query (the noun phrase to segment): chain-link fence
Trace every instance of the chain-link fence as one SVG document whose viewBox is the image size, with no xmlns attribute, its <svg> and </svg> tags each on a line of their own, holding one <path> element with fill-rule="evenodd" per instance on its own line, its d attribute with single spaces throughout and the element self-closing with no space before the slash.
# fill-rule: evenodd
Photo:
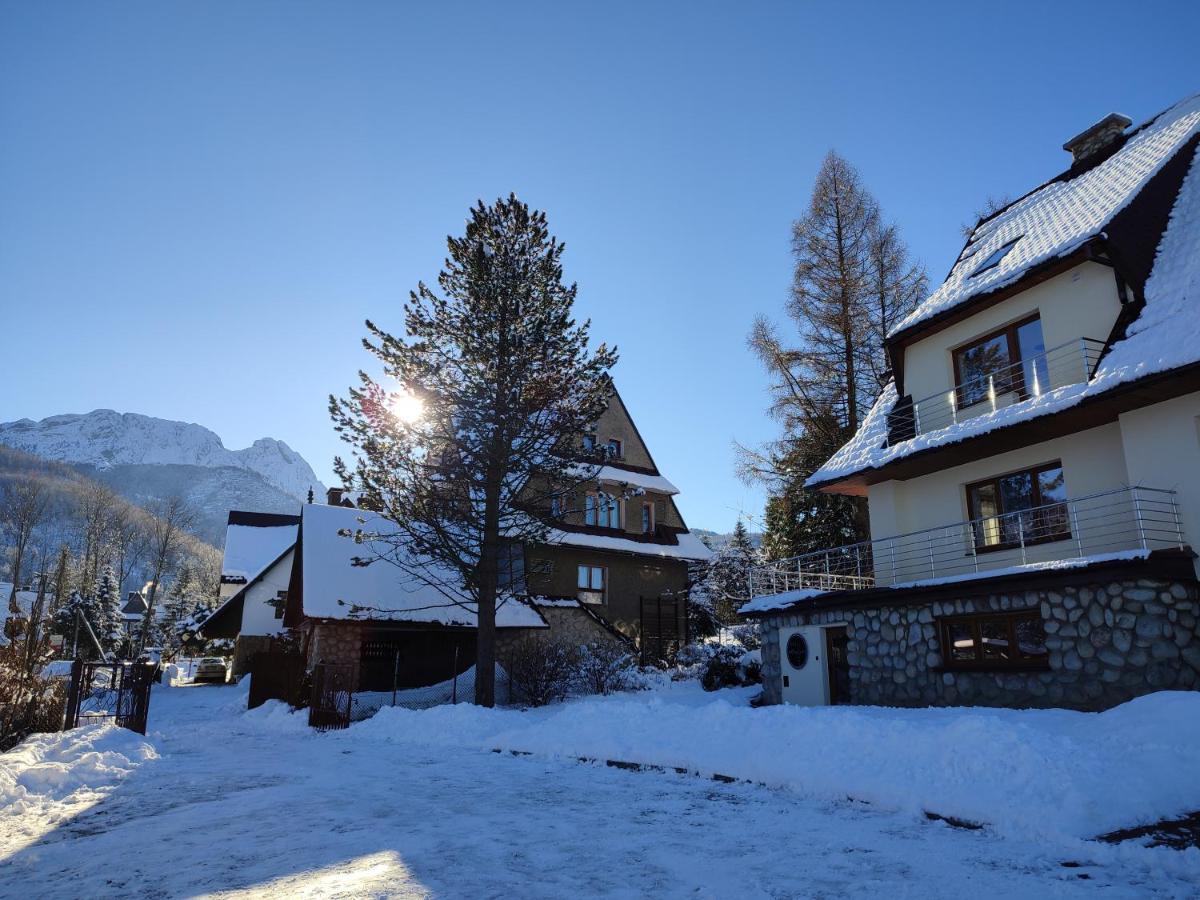
<svg viewBox="0 0 1200 900">
<path fill-rule="evenodd" d="M 417 710 L 448 704 L 474 702 L 475 692 L 476 668 L 472 666 L 463 672 L 443 681 L 425 686 L 402 688 L 398 687 L 390 691 L 362 691 L 354 693 L 351 702 L 350 721 L 359 721 L 370 717 L 384 707 L 398 707 Z M 497 667 L 496 675 L 495 696 L 497 704 L 505 704 L 511 701 L 511 687 L 507 676 L 501 668 Z"/>
</svg>

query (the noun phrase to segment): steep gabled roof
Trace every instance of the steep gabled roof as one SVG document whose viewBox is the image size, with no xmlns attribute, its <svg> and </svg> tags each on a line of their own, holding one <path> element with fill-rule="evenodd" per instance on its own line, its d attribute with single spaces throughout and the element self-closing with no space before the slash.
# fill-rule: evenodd
<svg viewBox="0 0 1200 900">
<path fill-rule="evenodd" d="M 1176 105 L 1133 134 L 1117 152 L 1073 180 L 1053 182 L 977 228 L 977 233 L 991 224 L 979 251 L 959 260 L 946 283 L 910 316 L 896 333 L 978 296 L 964 282 L 984 257 L 1011 239 L 1015 222 L 1038 238 L 1029 251 L 1010 263 L 1007 255 L 987 276 L 988 284 L 1020 279 L 1051 252 L 1072 253 L 1083 241 L 1102 240 L 1116 259 L 1146 260 L 1139 267 L 1149 274 L 1130 309 L 1140 313 L 1115 340 L 1088 382 L 1070 385 L 888 446 L 888 415 L 899 399 L 895 383 L 886 386 L 853 438 L 807 480 L 808 487 L 829 487 L 855 477 L 882 480 L 881 468 L 951 444 L 959 444 L 1056 413 L 1075 412 L 1106 402 L 1113 420 L 1121 408 L 1110 402 L 1154 382 L 1158 400 L 1195 390 L 1200 365 L 1200 95 Z M 1121 218 L 1135 203 L 1144 207 L 1135 222 Z M 1185 371 L 1193 377 L 1169 379 L 1170 384 L 1159 386 L 1166 373 Z M 1107 227 L 1113 234 L 1097 234 Z"/>
<path fill-rule="evenodd" d="M 1036 266 L 1071 253 L 1098 236 L 1200 129 L 1200 95 L 1193 95 L 1155 117 L 1128 136 L 1116 152 L 1073 177 L 1072 170 L 1038 188 L 977 225 L 953 268 L 938 289 L 894 327 L 889 337 L 896 339 L 916 326 L 973 298 L 1014 284 Z M 994 255 L 1005 250 L 999 260 L 985 267 Z"/>
<path fill-rule="evenodd" d="M 221 579 L 224 584 L 242 584 L 253 578 L 295 542 L 300 516 L 296 515 L 231 511 L 228 518 Z"/>
<path fill-rule="evenodd" d="M 408 558 L 399 542 L 387 539 L 396 533 L 396 525 L 374 512 L 350 508 L 311 504 L 304 509 L 284 624 L 295 627 L 305 618 L 362 621 L 385 621 L 472 628 L 477 626 L 476 612 L 469 605 L 452 602 L 449 598 L 458 583 L 458 574 L 427 567 L 420 578 L 393 562 Z M 515 599 L 507 599 L 496 609 L 497 628 L 546 628 L 548 623 L 532 606 Z M 360 543 L 353 535 L 360 532 L 366 537 Z M 369 565 L 356 564 L 356 559 L 371 560 Z M 439 583 L 447 586 L 444 592 L 436 587 Z"/>
</svg>

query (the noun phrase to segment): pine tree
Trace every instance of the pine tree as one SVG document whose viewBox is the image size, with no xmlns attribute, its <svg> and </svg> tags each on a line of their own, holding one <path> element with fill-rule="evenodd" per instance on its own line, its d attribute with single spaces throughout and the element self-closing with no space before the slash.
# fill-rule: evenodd
<svg viewBox="0 0 1200 900">
<path fill-rule="evenodd" d="M 562 245 L 549 232 L 545 215 L 512 197 L 472 208 L 464 236 L 448 238 L 449 255 L 439 276 L 440 295 L 421 283 L 405 306 L 407 338 L 395 337 L 368 321 L 366 348 L 381 360 L 385 374 L 399 383 L 400 392 L 389 391 L 365 374 L 346 400 L 329 399 L 336 430 L 358 451 L 354 468 L 337 459 L 335 469 L 344 482 L 366 492 L 398 529 L 392 551 L 364 561 L 365 565 L 385 557 L 418 578 L 429 577 L 455 603 L 477 613 L 476 702 L 487 707 L 494 704 L 495 618 L 497 602 L 516 593 L 520 585 L 501 577 L 501 562 L 523 542 L 544 540 L 546 523 L 527 512 L 531 506 L 549 505 L 549 484 L 581 483 L 595 472 L 580 474 L 573 458 L 579 438 L 604 410 L 611 392 L 607 376 L 617 354 L 603 344 L 592 353 L 588 348 L 588 322 L 578 326 L 571 315 L 577 287 L 562 283 Z M 456 584 L 428 574 L 440 568 L 457 574 Z"/>
<path fill-rule="evenodd" d="M 706 578 L 707 594 L 711 599 L 715 616 L 722 624 L 733 624 L 741 606 L 750 599 L 750 571 L 757 557 L 744 524 L 739 519 L 729 541 L 718 549 L 708 564 Z"/>
<path fill-rule="evenodd" d="M 193 568 L 186 564 L 172 586 L 164 604 L 164 613 L 160 625 L 164 657 L 173 657 L 181 648 L 185 640 L 195 629 L 190 619 L 199 607 L 198 584 Z"/>
<path fill-rule="evenodd" d="M 102 569 L 95 588 L 93 604 L 95 619 L 93 624 L 97 637 L 103 644 L 107 652 L 114 652 L 123 639 L 121 599 L 116 575 L 111 565 L 106 564 Z"/>
<path fill-rule="evenodd" d="M 866 503 L 860 498 L 822 495 L 804 488 L 804 481 L 856 432 L 864 416 L 890 375 L 883 345 L 887 333 L 913 308 L 926 289 L 926 277 L 920 266 L 912 264 L 894 226 L 884 222 L 877 202 L 864 187 L 855 168 L 835 153 L 829 152 L 818 175 L 808 213 L 793 224 L 794 281 L 787 311 L 799 335 L 794 345 L 783 339 L 775 325 L 760 316 L 748 341 L 772 379 L 771 415 L 780 423 L 783 437 L 759 450 L 743 448 L 738 471 L 744 479 L 765 484 L 769 494 L 764 552 L 776 559 L 867 538 Z"/>
<path fill-rule="evenodd" d="M 74 590 L 65 603 L 60 605 L 54 619 L 54 631 L 64 636 L 64 651 L 79 658 L 92 658 L 99 655 L 99 648 L 93 640 L 101 641 L 95 604 L 91 597 Z"/>
</svg>

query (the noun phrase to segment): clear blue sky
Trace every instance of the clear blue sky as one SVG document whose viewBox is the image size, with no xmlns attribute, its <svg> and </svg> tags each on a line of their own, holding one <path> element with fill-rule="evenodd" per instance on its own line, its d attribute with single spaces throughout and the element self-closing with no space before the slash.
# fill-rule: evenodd
<svg viewBox="0 0 1200 900">
<path fill-rule="evenodd" d="M 567 3 L 37 3 L 0 3 L 0 323 L 7 365 L 0 381 L 0 420 L 111 408 L 202 423 L 236 449 L 266 434 L 293 445 L 327 481 L 338 444 L 327 421 L 326 395 L 344 390 L 368 359 L 359 345 L 364 317 L 402 330 L 401 301 L 418 280 L 436 277 L 448 232 L 459 232 L 471 203 L 513 192 L 548 213 L 596 337 L 620 345 L 617 382 L 663 472 L 682 488 L 681 509 L 692 526 L 729 529 L 739 514 L 760 515 L 763 496 L 734 479 L 732 442 L 772 437 L 763 376 L 743 343 L 755 313 L 780 314 L 790 279 L 789 224 L 805 207 L 819 161 L 831 147 L 852 160 L 936 282 L 960 247 L 959 228 L 988 195 L 1019 194 L 1066 166 L 1063 141 L 1111 110 L 1141 120 L 1200 87 L 1200 3 L 969 4 Z"/>
</svg>

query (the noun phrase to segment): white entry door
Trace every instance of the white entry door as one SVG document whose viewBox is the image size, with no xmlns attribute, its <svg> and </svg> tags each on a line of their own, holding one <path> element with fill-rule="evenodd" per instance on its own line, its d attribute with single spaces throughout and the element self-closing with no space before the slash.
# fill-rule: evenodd
<svg viewBox="0 0 1200 900">
<path fill-rule="evenodd" d="M 810 706 L 828 704 L 828 680 L 823 629 L 819 626 L 779 628 L 779 644 L 782 679 L 782 698 L 785 703 Z"/>
</svg>

